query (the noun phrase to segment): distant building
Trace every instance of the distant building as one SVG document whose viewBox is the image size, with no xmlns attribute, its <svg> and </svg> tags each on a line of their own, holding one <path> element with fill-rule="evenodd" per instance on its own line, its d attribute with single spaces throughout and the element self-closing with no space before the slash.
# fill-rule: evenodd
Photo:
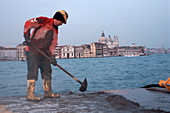
<svg viewBox="0 0 170 113">
<path fill-rule="evenodd" d="M 105 43 L 95 42 L 90 44 L 91 50 L 91 57 L 103 57 L 103 46 L 106 45 Z"/>
<path fill-rule="evenodd" d="M 103 44 L 103 57 L 105 57 L 109 56 L 109 50 L 108 52 L 109 48 L 107 44 Z"/>
<path fill-rule="evenodd" d="M 68 46 L 63 46 L 61 49 L 61 58 L 75 58 L 75 50 L 74 46 L 72 46 L 66 45 Z"/>
<path fill-rule="evenodd" d="M 170 49 L 169 47 L 166 51 L 165 49 L 165 53 L 168 54 L 170 53 Z"/>
<path fill-rule="evenodd" d="M 108 56 L 118 56 L 117 52 L 119 47 L 116 47 L 112 48 L 108 48 Z"/>
<path fill-rule="evenodd" d="M 83 52 L 84 58 L 88 58 L 91 57 L 91 49 L 90 44 L 84 44 L 86 45 L 82 45 L 83 49 Z"/>
<path fill-rule="evenodd" d="M 100 43 L 106 44 L 108 47 L 109 48 L 119 47 L 119 41 L 118 36 L 114 36 L 113 40 L 109 34 L 108 39 L 105 35 L 103 30 L 101 36 L 98 41 Z"/>
<path fill-rule="evenodd" d="M 108 41 L 106 37 L 105 36 L 104 32 L 103 30 L 101 36 L 98 41 L 100 43 L 108 44 L 107 43 Z"/>
<path fill-rule="evenodd" d="M 55 53 L 55 58 L 57 59 L 61 58 L 62 53 L 61 52 L 61 48 L 65 46 L 56 46 Z"/>
<path fill-rule="evenodd" d="M 144 55 L 144 50 L 146 49 L 142 46 L 121 46 L 123 47 L 118 47 L 117 50 L 116 56 L 137 56 Z"/>
<path fill-rule="evenodd" d="M 26 59 L 25 50 L 26 46 L 22 44 L 21 44 L 17 45 L 16 49 L 17 47 L 18 56 L 18 60 L 25 61 Z"/>
<path fill-rule="evenodd" d="M 163 48 L 147 48 L 147 51 L 146 52 L 150 54 L 165 54 L 166 52 L 167 51 Z"/>
<path fill-rule="evenodd" d="M 0 60 L 17 60 L 18 57 L 16 56 L 18 56 L 17 51 L 17 49 L 16 48 L 6 47 L 2 47 L 1 45 L 0 50 Z"/>
<path fill-rule="evenodd" d="M 55 58 L 82 58 L 97 57 L 101 57 L 118 56 L 138 56 L 147 54 L 145 51 L 146 48 L 143 46 L 138 46 L 134 43 L 133 43 L 129 46 L 119 46 L 119 39 L 117 35 L 114 35 L 113 40 L 109 34 L 108 39 L 105 35 L 103 30 L 101 36 L 98 41 L 99 42 L 94 42 L 90 44 L 86 44 L 79 46 L 64 45 L 60 46 L 56 46 L 55 53 Z M 26 58 L 25 53 L 24 55 L 25 46 L 21 44 L 20 43 L 17 47 L 18 53 L 18 59 L 21 60 L 25 60 Z M 168 53 L 168 50 L 166 51 L 162 49 L 157 50 L 158 53 Z"/>
<path fill-rule="evenodd" d="M 106 38 L 104 33 L 103 30 L 101 36 L 98 41 L 99 42 L 94 42 L 90 44 L 86 44 L 79 46 L 67 46 L 69 45 L 64 46 L 56 47 L 56 58 L 81 58 L 96 57 L 100 57 L 117 56 L 137 56 L 144 55 L 145 49 L 146 48 L 142 46 L 138 46 L 134 43 L 133 43 L 129 46 L 125 46 L 119 47 L 119 41 L 118 36 L 115 35 L 112 40 L 110 34 L 108 38 Z"/>
<path fill-rule="evenodd" d="M 139 47 L 134 44 L 136 43 L 132 43 L 132 45 L 128 46 L 119 47 L 119 39 L 117 35 L 114 35 L 113 40 L 109 34 L 109 36 L 107 39 L 106 37 L 103 31 L 102 30 L 102 34 L 101 37 L 100 37 L 98 42 L 106 45 L 103 45 L 103 54 L 104 58 L 106 56 L 138 56 L 144 53 L 144 48 L 143 46 L 139 46 Z"/>
<path fill-rule="evenodd" d="M 84 48 L 81 46 L 75 46 L 75 58 L 83 58 L 84 56 Z"/>
<path fill-rule="evenodd" d="M 113 39 L 113 43 L 114 47 L 119 47 L 119 39 L 117 35 L 115 35 Z"/>
</svg>

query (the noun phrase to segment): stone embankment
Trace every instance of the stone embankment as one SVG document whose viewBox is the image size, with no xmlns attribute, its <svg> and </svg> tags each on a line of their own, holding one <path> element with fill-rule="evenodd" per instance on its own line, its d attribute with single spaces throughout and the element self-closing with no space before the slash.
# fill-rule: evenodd
<svg viewBox="0 0 170 113">
<path fill-rule="evenodd" d="M 25 96 L 2 97 L 0 97 L 0 113 L 100 113 L 133 113 L 169 113 L 170 109 L 169 105 L 170 103 L 170 99 L 169 92 L 165 91 L 140 89 L 130 89 L 128 90 L 113 90 L 97 92 L 75 93 L 71 92 L 62 94 L 60 98 L 53 98 L 45 99 L 39 102 L 35 102 L 27 101 L 26 100 Z"/>
</svg>

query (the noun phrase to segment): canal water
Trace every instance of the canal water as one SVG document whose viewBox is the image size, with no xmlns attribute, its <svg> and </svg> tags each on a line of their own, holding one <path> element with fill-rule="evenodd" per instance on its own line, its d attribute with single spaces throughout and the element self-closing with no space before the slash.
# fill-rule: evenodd
<svg viewBox="0 0 170 113">
<path fill-rule="evenodd" d="M 58 59 L 57 61 L 59 65 L 60 65 L 69 72 L 77 78 L 82 81 L 86 78 L 88 83 L 88 87 L 87 92 L 99 91 L 104 90 L 110 90 L 129 89 L 138 88 L 146 85 L 153 84 L 157 84 L 159 80 L 166 80 L 170 75 L 170 54 L 157 54 L 155 55 L 146 56 L 132 57 L 114 57 L 92 58 L 66 59 Z M 0 61 L 0 96 L 9 96 L 26 95 L 26 89 L 27 79 L 26 81 L 27 67 L 26 62 L 16 61 Z M 52 82 L 52 86 L 53 92 L 58 93 L 75 92 L 79 91 L 80 84 L 75 81 L 69 76 L 57 67 L 53 66 L 52 67 L 53 72 L 52 77 L 53 77 Z M 43 94 L 42 81 L 40 73 L 39 78 L 36 84 L 35 94 Z"/>
</svg>

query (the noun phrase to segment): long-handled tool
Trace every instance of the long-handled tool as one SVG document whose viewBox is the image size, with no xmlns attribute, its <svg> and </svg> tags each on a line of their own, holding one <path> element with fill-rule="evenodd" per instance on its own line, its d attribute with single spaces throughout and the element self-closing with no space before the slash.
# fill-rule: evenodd
<svg viewBox="0 0 170 113">
<path fill-rule="evenodd" d="M 81 84 L 81 87 L 78 89 L 82 92 L 86 91 L 88 83 L 87 85 L 87 79 L 85 78 L 83 82 L 82 82 L 75 77 L 63 68 L 59 65 L 57 64 L 54 65 L 58 67 L 66 73 L 76 81 Z M 50 61 L 54 61 L 53 60 L 39 49 L 35 46 L 32 44 L 29 45 L 32 47 L 41 54 L 45 57 Z"/>
</svg>

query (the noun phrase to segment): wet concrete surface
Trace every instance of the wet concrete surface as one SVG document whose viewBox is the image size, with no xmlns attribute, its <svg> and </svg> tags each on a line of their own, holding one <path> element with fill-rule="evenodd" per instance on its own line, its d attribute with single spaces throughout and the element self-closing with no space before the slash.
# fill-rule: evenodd
<svg viewBox="0 0 170 113">
<path fill-rule="evenodd" d="M 164 88 L 153 88 L 143 89 L 139 88 L 141 89 L 135 89 L 119 90 L 108 90 L 104 92 L 110 92 L 108 93 L 120 95 L 131 101 L 141 104 L 139 105 L 143 107 L 146 109 L 157 109 L 165 111 L 170 112 L 170 92 L 168 91 Z"/>
<path fill-rule="evenodd" d="M 169 94 L 142 89 L 136 89 L 130 90 L 132 89 L 128 90 L 114 90 L 97 92 L 77 93 L 72 93 L 72 92 L 61 94 L 61 98 L 53 98 L 45 99 L 39 102 L 36 102 L 26 101 L 26 97 L 24 96 L 4 97 L 0 97 L 0 113 L 5 113 L 4 111 L 8 112 L 21 113 L 166 113 L 170 112 L 170 108 L 168 108 L 168 105 L 170 105 L 170 99 Z M 3 105 L 6 108 L 1 109 Z"/>
</svg>

